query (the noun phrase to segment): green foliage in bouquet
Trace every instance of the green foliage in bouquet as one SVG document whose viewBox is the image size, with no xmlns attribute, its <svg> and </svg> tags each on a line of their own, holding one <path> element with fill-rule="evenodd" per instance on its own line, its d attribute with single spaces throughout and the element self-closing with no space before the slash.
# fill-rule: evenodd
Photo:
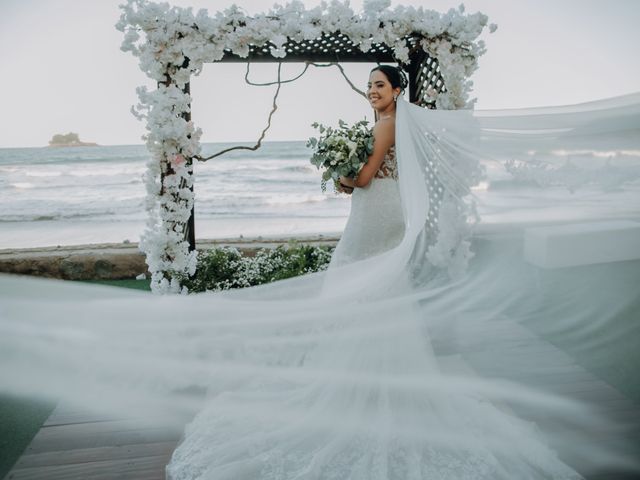
<svg viewBox="0 0 640 480">
<path fill-rule="evenodd" d="M 291 242 L 286 246 L 279 246 L 274 249 L 264 248 L 259 250 L 254 257 L 245 256 L 237 249 L 233 247 L 221 247 L 199 252 L 195 274 L 191 277 L 185 276 L 180 277 L 181 285 L 186 286 L 190 293 L 198 292 L 224 290 L 247 287 L 271 282 L 323 270 L 329 266 L 333 247 L 301 245 L 296 242 Z"/>
<path fill-rule="evenodd" d="M 327 182 L 332 179 L 335 187 L 340 176 L 355 178 L 367 161 L 373 150 L 373 137 L 372 132 L 368 127 L 368 121 L 364 120 L 357 122 L 351 127 L 344 120 L 339 120 L 339 128 L 334 128 L 325 126 L 316 122 L 311 125 L 320 132 L 319 138 L 311 137 L 306 144 L 314 150 L 310 162 L 319 169 L 324 169 L 321 182 L 322 192 L 326 191 Z"/>
</svg>

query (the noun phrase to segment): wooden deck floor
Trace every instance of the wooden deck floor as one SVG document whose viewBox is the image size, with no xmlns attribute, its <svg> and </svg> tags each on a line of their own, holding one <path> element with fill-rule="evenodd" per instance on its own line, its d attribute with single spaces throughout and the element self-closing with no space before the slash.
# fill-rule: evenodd
<svg viewBox="0 0 640 480">
<path fill-rule="evenodd" d="M 65 479 L 81 479 L 104 480 L 119 479 L 152 480 L 165 479 L 164 469 L 181 436 L 185 422 L 171 426 L 157 426 L 166 423 L 153 418 L 119 419 L 59 404 L 54 410 L 6 478 L 11 480 L 34 479 L 60 480 Z"/>
<path fill-rule="evenodd" d="M 631 458 L 640 459 L 640 404 L 631 400 L 607 383 L 581 367 L 566 353 L 519 324 L 509 321 L 505 321 L 487 329 L 485 325 L 471 336 L 478 345 L 483 345 L 483 337 L 494 339 L 500 336 L 501 344 L 509 351 L 508 358 L 519 365 L 518 373 L 510 366 L 503 372 L 496 363 L 494 353 L 481 348 L 476 351 L 467 344 L 464 349 L 464 358 L 452 350 L 453 367 L 444 367 L 450 372 L 467 372 L 485 377 L 496 377 L 537 387 L 542 391 L 579 401 L 590 406 L 596 414 L 611 423 L 604 430 L 591 432 L 593 443 L 608 447 L 615 444 L 618 451 L 622 451 Z M 640 472 L 632 473 L 612 469 L 605 471 L 594 471 L 568 458 L 562 458 L 588 480 L 640 480 Z M 509 405 L 506 407 L 521 418 L 533 420 L 542 428 L 554 426 L 550 423 L 545 426 L 545 418 L 531 418 L 525 407 Z"/>
<path fill-rule="evenodd" d="M 180 438 L 187 419 L 170 427 L 158 427 L 153 418 L 139 419 L 116 419 L 62 405 L 56 408 L 6 478 L 11 480 L 44 479 L 76 479 L 109 480 L 113 479 L 160 480 L 165 478 L 165 467 Z M 640 459 L 640 406 L 625 397 L 609 385 L 578 366 L 568 355 L 546 342 L 541 341 L 527 330 L 517 326 L 509 326 L 499 332 L 482 331 L 479 335 L 501 335 L 531 361 L 537 361 L 539 365 L 554 365 L 537 378 L 531 377 L 528 381 L 537 382 L 546 389 L 594 404 L 607 417 L 618 420 L 628 426 L 625 443 L 636 449 Z M 491 374 L 483 366 L 483 352 L 478 350 L 477 354 L 466 354 L 464 358 L 454 352 L 446 356 L 443 368 L 449 372 L 477 372 L 482 375 Z M 629 480 L 640 477 L 619 472 L 581 472 L 589 480 Z M 610 440 L 604 433 L 600 441 L 607 444 Z M 526 413 L 515 410 L 517 414 L 526 417 Z M 582 466 L 576 465 L 576 469 L 580 471 Z"/>
</svg>

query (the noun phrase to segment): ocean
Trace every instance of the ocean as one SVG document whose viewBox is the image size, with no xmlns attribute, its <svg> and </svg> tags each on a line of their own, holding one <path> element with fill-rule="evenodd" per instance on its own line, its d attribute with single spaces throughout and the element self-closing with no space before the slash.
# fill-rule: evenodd
<svg viewBox="0 0 640 480">
<path fill-rule="evenodd" d="M 98 243 L 137 242 L 144 229 L 146 216 L 144 201 L 146 194 L 142 178 L 149 155 L 144 145 L 58 148 L 22 148 L 0 149 L 0 248 L 21 248 Z M 266 142 L 256 151 L 239 150 L 195 165 L 196 239 L 213 239 L 245 237 L 277 238 L 315 235 L 338 236 L 345 226 L 350 206 L 350 197 L 334 193 L 330 186 L 324 194 L 320 188 L 321 174 L 309 161 L 311 154 L 304 141 Z M 473 190 L 482 219 L 481 228 L 518 223 L 526 224 L 613 217 L 640 218 L 640 167 L 610 167 L 609 176 L 628 181 L 621 185 L 588 185 L 571 193 L 565 188 L 542 188 L 517 182 L 498 162 L 484 162 L 488 178 Z M 204 156 L 234 145 L 227 143 L 208 143 L 203 145 Z"/>
<path fill-rule="evenodd" d="M 142 179 L 149 153 L 144 145 L 54 148 L 22 148 L 0 149 L 0 248 L 16 248 L 110 242 L 137 241 L 144 229 L 146 214 L 144 207 L 145 189 Z M 238 150 L 195 165 L 196 219 L 196 235 L 198 239 L 245 237 L 280 237 L 317 234 L 338 235 L 344 227 L 349 211 L 349 197 L 332 193 L 330 187 L 325 194 L 320 190 L 320 172 L 308 162 L 311 154 L 303 141 L 288 142 L 266 142 L 256 151 Z M 202 145 L 205 156 L 236 144 L 211 143 Z"/>
</svg>

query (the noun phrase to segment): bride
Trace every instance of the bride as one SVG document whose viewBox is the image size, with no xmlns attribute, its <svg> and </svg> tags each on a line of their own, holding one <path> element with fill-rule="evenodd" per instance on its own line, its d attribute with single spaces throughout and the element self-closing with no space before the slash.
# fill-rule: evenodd
<svg viewBox="0 0 640 480">
<path fill-rule="evenodd" d="M 340 177 L 340 186 L 345 193 L 353 193 L 350 216 L 344 231 L 333 255 L 331 267 L 372 256 L 397 245 L 401 240 L 404 229 L 398 183 L 398 169 L 395 157 L 395 103 L 408 83 L 402 70 L 386 65 L 380 65 L 371 71 L 367 92 L 370 103 L 375 110 L 378 120 L 373 128 L 374 150 L 356 179 Z"/>
<path fill-rule="evenodd" d="M 129 415 L 152 410 L 166 417 L 198 408 L 165 470 L 169 480 L 273 480 L 574 479 L 615 468 L 632 471 L 634 447 L 598 407 L 575 398 L 588 374 L 551 341 L 571 339 L 582 358 L 605 359 L 638 330 L 619 320 L 638 303 L 638 264 L 607 264 L 544 272 L 524 261 L 523 242 L 527 227 L 545 222 L 598 221 L 608 217 L 638 219 L 639 94 L 573 106 L 491 112 L 426 110 L 406 103 L 400 93 L 407 86 L 399 69 L 381 66 L 370 72 L 368 97 L 377 114 L 373 155 L 356 179 L 341 178 L 342 190 L 353 193 L 350 218 L 327 271 L 242 290 L 152 299 L 147 295 L 30 279 L 0 277 L 0 378 L 3 389 L 29 395 L 46 394 Z M 493 226 L 470 241 L 469 228 L 474 217 L 473 196 Z M 583 151 L 616 151 L 623 161 L 610 160 L 600 169 L 597 157 Z M 593 240 L 577 227 L 572 238 L 577 252 Z M 557 151 L 576 152 L 573 168 L 557 164 Z M 501 174 L 492 159 L 508 160 L 515 181 Z M 184 394 L 195 387 L 207 390 L 203 399 Z M 480 183 L 483 166 L 491 176 L 490 189 Z"/>
</svg>

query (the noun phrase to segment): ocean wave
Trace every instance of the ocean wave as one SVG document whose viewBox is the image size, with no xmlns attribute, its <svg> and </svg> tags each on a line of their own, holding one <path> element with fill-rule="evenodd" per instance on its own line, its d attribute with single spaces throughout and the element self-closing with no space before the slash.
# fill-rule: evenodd
<svg viewBox="0 0 640 480">
<path fill-rule="evenodd" d="M 263 184 L 268 185 L 292 185 L 303 186 L 309 185 L 309 186 L 317 184 L 320 189 L 320 180 L 312 178 L 308 179 L 273 177 L 275 178 L 249 178 L 243 179 L 243 183 L 252 184 L 259 188 L 259 185 Z"/>
<path fill-rule="evenodd" d="M 31 177 L 58 177 L 63 175 L 63 171 L 53 171 L 31 170 L 25 170 L 21 172 L 21 173 L 26 176 Z"/>
<path fill-rule="evenodd" d="M 68 172 L 68 175 L 75 177 L 81 177 L 98 176 L 102 177 L 109 176 L 122 176 L 126 177 L 131 176 L 141 177 L 146 169 L 142 168 L 133 168 L 123 169 L 116 166 L 111 166 L 111 168 L 104 168 L 100 169 L 92 168 L 88 168 L 85 170 L 76 170 Z"/>
<path fill-rule="evenodd" d="M 143 220 L 146 218 L 144 210 L 126 213 L 115 211 L 89 212 L 63 212 L 42 214 L 36 213 L 12 214 L 0 214 L 0 223 L 16 223 L 31 222 L 54 221 L 81 220 L 103 221 L 107 220 L 112 221 L 136 219 Z"/>
<path fill-rule="evenodd" d="M 321 195 L 278 195 L 265 199 L 265 205 L 285 205 L 300 204 L 317 203 L 326 201 L 328 197 Z"/>
<path fill-rule="evenodd" d="M 274 166 L 268 165 L 264 166 L 264 165 L 257 166 L 251 165 L 244 166 L 239 166 L 233 170 L 244 171 L 258 171 L 281 172 L 301 172 L 306 173 L 315 171 L 315 168 L 311 165 L 291 165 L 287 166 L 273 165 Z"/>
<path fill-rule="evenodd" d="M 137 146 L 80 147 L 55 149 L 39 148 L 0 149 L 0 165 L 15 165 L 19 166 L 32 165 L 42 166 L 46 165 L 71 164 L 75 165 L 92 162 L 106 164 L 114 162 L 135 163 L 142 164 L 150 158 L 150 154 L 143 145 Z"/>
<path fill-rule="evenodd" d="M 291 211 L 284 213 L 281 211 L 257 211 L 251 210 L 241 211 L 218 209 L 205 212 L 196 213 L 196 224 L 198 219 L 205 220 L 209 220 L 237 218 L 247 219 L 248 223 L 252 219 L 296 219 L 311 218 L 315 219 L 322 218 L 342 218 L 347 216 L 348 212 L 304 211 L 299 212 Z"/>
<path fill-rule="evenodd" d="M 120 193 L 129 193 L 132 191 L 140 192 L 140 196 L 145 196 L 142 179 L 134 180 L 110 182 L 70 182 L 66 180 L 63 182 L 56 181 L 44 182 L 7 182 L 8 187 L 14 191 L 19 190 L 27 189 L 40 192 L 40 195 L 46 195 L 47 191 L 52 193 L 50 199 L 55 201 L 61 194 L 60 189 L 66 189 L 68 195 L 72 194 L 76 195 L 84 193 L 90 196 L 97 194 L 99 189 L 104 189 L 105 194 L 112 194 L 115 192 L 120 198 Z"/>
<path fill-rule="evenodd" d="M 0 222 L 5 223 L 26 222 L 55 221 L 73 219 L 96 218 L 96 213 L 85 213 L 75 212 L 77 213 L 61 214 L 34 214 L 12 215 L 0 215 Z M 109 216 L 109 214 L 103 216 Z"/>
<path fill-rule="evenodd" d="M 18 182 L 14 183 L 9 183 L 10 187 L 12 187 L 16 189 L 30 189 L 35 187 L 36 186 L 32 183 L 26 182 Z"/>
</svg>

